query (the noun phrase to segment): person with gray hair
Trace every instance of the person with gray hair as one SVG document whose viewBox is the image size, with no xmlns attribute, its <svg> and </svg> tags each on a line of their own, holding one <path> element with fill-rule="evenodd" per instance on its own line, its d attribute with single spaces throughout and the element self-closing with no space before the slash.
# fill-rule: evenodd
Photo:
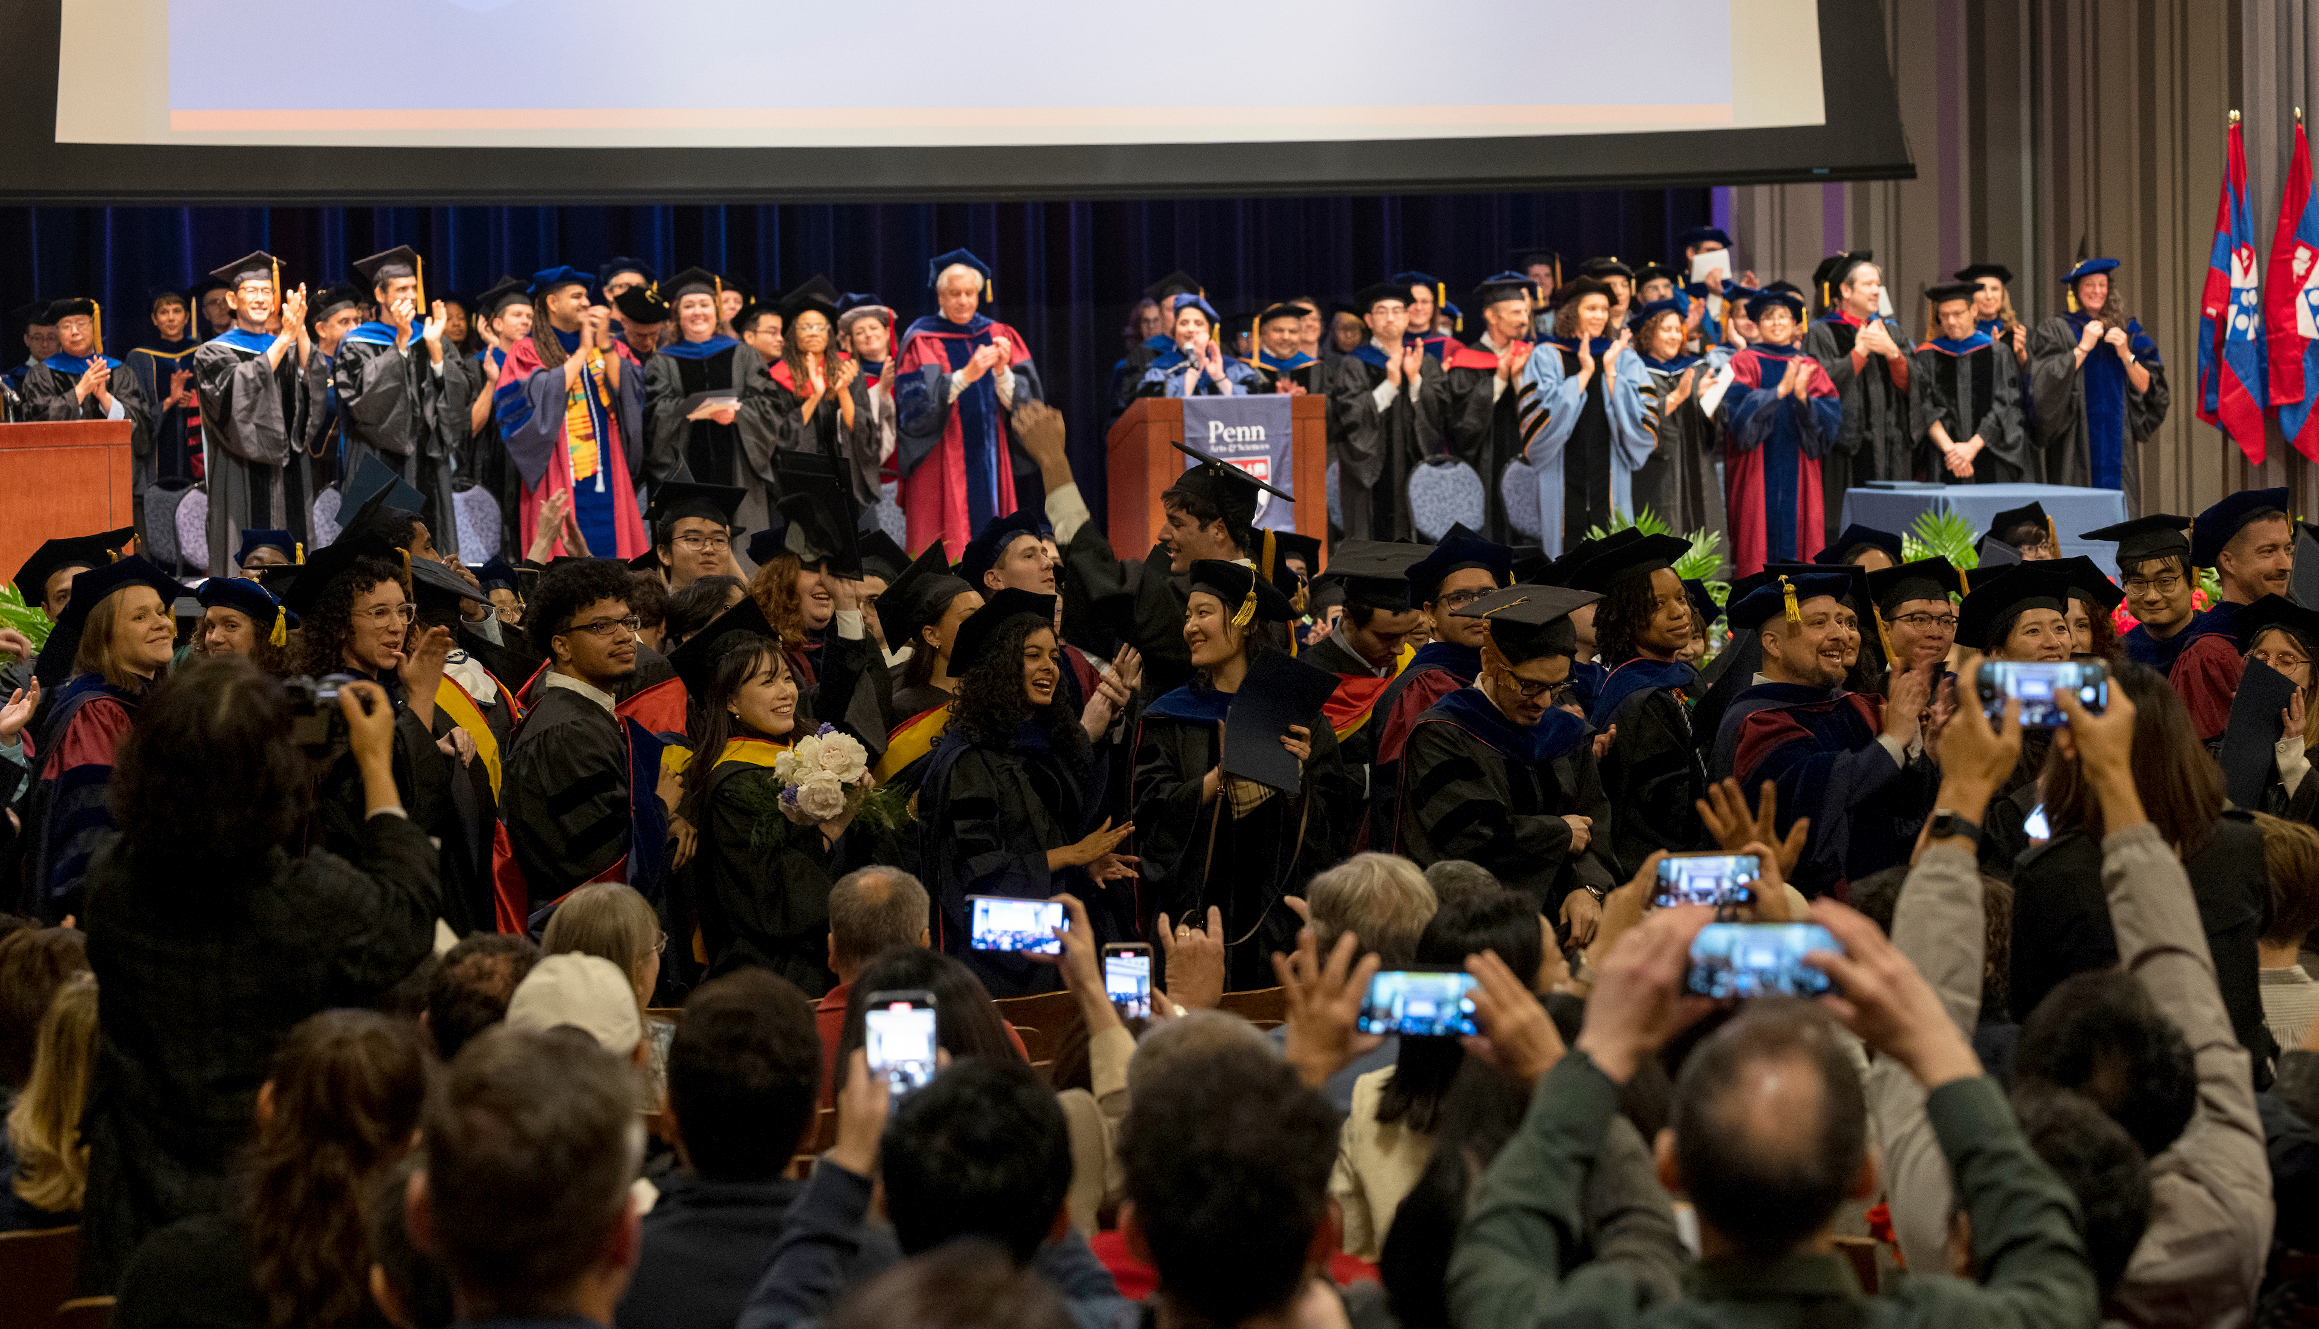
<svg viewBox="0 0 2319 1329">
<path fill-rule="evenodd" d="M 916 877 L 896 867 L 874 864 L 846 874 L 833 885 L 827 903 L 829 924 L 827 964 L 839 982 L 814 1007 L 821 1045 L 823 1066 L 821 1103 L 833 1102 L 835 1060 L 853 983 L 864 967 L 881 953 L 895 948 L 931 946 L 929 894 Z"/>
<path fill-rule="evenodd" d="M 1446 907 L 1465 899 L 1476 898 L 1504 889 L 1497 876 L 1469 859 L 1442 859 L 1424 868 L 1425 879 L 1432 888 L 1440 905 Z"/>
<path fill-rule="evenodd" d="M 1393 854 L 1366 851 L 1313 877 L 1307 889 L 1307 919 L 1322 954 L 1330 954 L 1340 936 L 1350 932 L 1359 940 L 1355 961 L 1372 952 L 1380 957 L 1380 968 L 1401 968 L 1413 962 L 1418 940 L 1439 906 L 1434 886 L 1412 860 Z M 1329 1077 L 1322 1092 L 1341 1113 L 1351 1111 L 1355 1083 L 1363 1074 L 1397 1064 L 1398 1038 L 1388 1035 L 1375 1047 Z M 1269 1032 L 1275 1049 L 1286 1048 L 1286 1026 Z"/>
</svg>

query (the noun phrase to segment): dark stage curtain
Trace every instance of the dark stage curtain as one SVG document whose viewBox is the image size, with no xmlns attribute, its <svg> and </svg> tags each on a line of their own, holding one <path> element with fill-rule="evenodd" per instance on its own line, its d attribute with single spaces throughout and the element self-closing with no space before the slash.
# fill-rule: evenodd
<svg viewBox="0 0 2319 1329">
<path fill-rule="evenodd" d="M 1199 277 L 1225 314 L 1300 295 L 1328 302 L 1397 270 L 1420 269 L 1445 279 L 1455 304 L 1520 246 L 1555 247 L 1567 257 L 1613 254 L 1632 262 L 1677 256 L 1673 236 L 1711 218 L 1709 189 L 1647 191 L 1109 202 L 774 206 L 326 208 L 0 208 L 0 309 L 37 298 L 90 295 L 104 303 L 107 347 L 117 352 L 151 336 L 145 298 L 258 247 L 282 257 L 285 280 L 315 288 L 349 277 L 348 261 L 402 242 L 426 257 L 428 291 L 480 291 L 503 273 L 524 274 L 561 262 L 592 271 L 603 258 L 630 254 L 667 274 L 694 263 L 753 282 L 760 297 L 825 272 L 841 290 L 879 293 L 905 323 L 932 310 L 926 271 L 930 256 L 963 245 L 995 269 L 993 315 L 1020 329 L 1069 425 L 1074 464 L 1097 514 L 1103 511 L 1105 397 L 1111 367 L 1122 353 L 1124 316 L 1148 283 L 1178 267 Z M 23 352 L 9 345 L 0 359 L 14 364 Z"/>
</svg>

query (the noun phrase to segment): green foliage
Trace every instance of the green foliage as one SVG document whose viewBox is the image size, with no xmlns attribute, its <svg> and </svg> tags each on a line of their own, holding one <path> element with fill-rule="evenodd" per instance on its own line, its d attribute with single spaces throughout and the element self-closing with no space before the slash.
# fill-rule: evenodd
<svg viewBox="0 0 2319 1329">
<path fill-rule="evenodd" d="M 2222 593 L 2218 570 L 2211 568 L 2198 569 L 2198 587 L 2205 595 L 2204 606 L 2211 606 L 2220 602 Z"/>
<path fill-rule="evenodd" d="M 1947 559 L 1952 566 L 1965 571 L 1977 568 L 1980 534 L 1963 514 L 1952 511 L 1939 512 L 1928 510 L 1919 514 L 1903 537 L 1904 560 L 1911 562 L 1938 556 Z"/>
<path fill-rule="evenodd" d="M 1683 580 L 1698 580 L 1705 583 L 1715 604 L 1723 604 L 1729 590 L 1729 583 L 1718 578 L 1725 564 L 1720 533 L 1703 529 L 1686 534 L 1692 548 L 1673 565 Z M 1645 506 L 1631 516 L 1614 509 L 1607 527 L 1594 525 L 1585 532 L 1585 539 L 1595 540 L 1631 527 L 1646 535 L 1677 534 L 1666 520 Z"/>
<path fill-rule="evenodd" d="M 778 778 L 761 780 L 751 779 L 735 784 L 734 793 L 751 818 L 751 851 L 765 856 L 782 850 L 794 834 L 816 829 L 791 820 L 780 801 L 784 786 Z M 851 823 L 881 831 L 896 830 L 912 819 L 898 787 L 878 786 L 865 793 Z"/>
<path fill-rule="evenodd" d="M 36 650 L 44 644 L 53 625 L 39 609 L 25 603 L 19 590 L 13 583 L 0 583 L 0 628 L 10 628 L 22 633 L 30 640 Z"/>
</svg>

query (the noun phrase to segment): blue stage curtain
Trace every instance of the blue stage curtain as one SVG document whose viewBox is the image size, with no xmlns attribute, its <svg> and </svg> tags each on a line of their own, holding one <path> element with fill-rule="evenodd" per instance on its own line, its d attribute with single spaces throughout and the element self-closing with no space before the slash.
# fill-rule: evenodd
<svg viewBox="0 0 2319 1329">
<path fill-rule="evenodd" d="M 752 282 L 761 298 L 823 272 L 842 290 L 879 293 L 905 323 L 932 310 L 925 267 L 932 254 L 966 246 L 994 267 L 994 314 L 1021 330 L 1069 427 L 1074 465 L 1091 496 L 1103 490 L 1107 378 L 1122 351 L 1125 314 L 1149 282 L 1178 267 L 1199 277 L 1226 314 L 1297 295 L 1333 301 L 1391 272 L 1418 268 L 1445 279 L 1455 304 L 1522 245 L 1555 247 L 1567 258 L 1611 254 L 1633 262 L 1677 257 L 1674 235 L 1712 219 L 1709 189 L 1606 192 L 1020 203 L 748 206 L 0 208 L 0 310 L 34 299 L 86 294 L 103 301 L 108 347 L 122 350 L 152 335 L 144 307 L 151 289 L 183 286 L 208 269 L 259 248 L 281 256 L 286 280 L 315 288 L 348 278 L 350 260 L 403 243 L 425 256 L 429 290 L 480 291 L 498 278 L 565 262 L 592 271 L 603 258 L 630 254 L 667 274 L 693 263 Z M 0 360 L 14 364 L 22 351 L 9 345 Z"/>
</svg>

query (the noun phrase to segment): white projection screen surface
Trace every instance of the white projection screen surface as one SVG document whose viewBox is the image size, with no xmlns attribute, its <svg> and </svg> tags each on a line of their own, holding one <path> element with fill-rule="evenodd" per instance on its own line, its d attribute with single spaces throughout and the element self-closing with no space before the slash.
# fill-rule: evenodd
<svg viewBox="0 0 2319 1329">
<path fill-rule="evenodd" d="M 1259 0 L 1175 12 L 1094 0 L 886 0 L 858 5 L 719 0 L 0 0 L 13 41 L 0 56 L 0 197 L 94 199 L 233 194 L 201 168 L 249 171 L 242 196 L 443 199 L 571 197 L 855 198 L 1257 193 L 1661 184 L 1908 175 L 1876 0 L 1658 0 L 1641 7 L 1590 0 L 1340 0 L 1331 6 Z"/>
</svg>

